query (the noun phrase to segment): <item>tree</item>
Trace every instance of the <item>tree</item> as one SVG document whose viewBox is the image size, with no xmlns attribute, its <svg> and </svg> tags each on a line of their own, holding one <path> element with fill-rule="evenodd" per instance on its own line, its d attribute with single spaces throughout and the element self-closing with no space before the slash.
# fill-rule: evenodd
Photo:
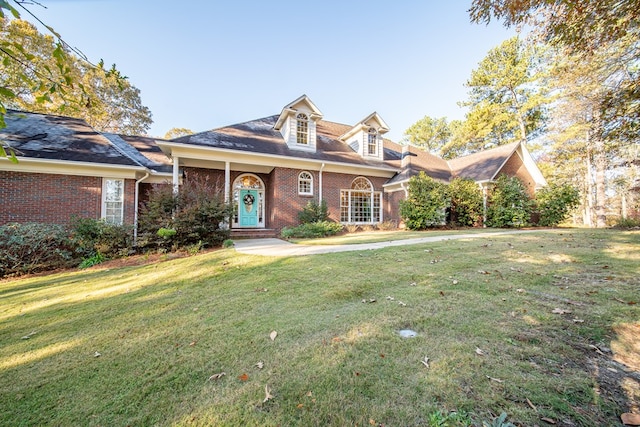
<svg viewBox="0 0 640 427">
<path fill-rule="evenodd" d="M 163 138 L 168 140 L 178 138 L 180 137 L 194 134 L 194 133 L 191 129 L 185 128 L 173 128 L 166 132 L 166 133 Z"/>
<path fill-rule="evenodd" d="M 424 148 L 428 151 L 435 153 L 439 151 L 447 142 L 451 136 L 451 132 L 446 117 L 438 118 L 434 118 L 425 116 L 408 128 L 405 132 L 405 137 L 407 141 L 413 145 Z"/>
<path fill-rule="evenodd" d="M 471 76 L 466 85 L 469 89 L 469 100 L 461 104 L 470 107 L 465 124 L 467 130 L 473 137 L 470 144 L 472 150 L 476 151 L 517 141 L 526 141 L 540 132 L 544 124 L 544 106 L 547 100 L 538 82 L 542 74 L 538 63 L 536 51 L 530 46 L 526 45 L 516 36 L 505 41 L 499 46 L 489 51 L 487 55 L 472 72 Z"/>
<path fill-rule="evenodd" d="M 5 100 L 5 106 L 36 112 L 63 114 L 84 119 L 97 131 L 133 134 L 145 134 L 152 122 L 150 110 L 140 101 L 140 92 L 113 66 L 108 70 L 101 61 L 95 66 L 62 49 L 65 64 L 59 63 L 58 54 L 59 46 L 52 36 L 39 33 L 34 24 L 18 19 L 9 20 L 2 19 L 0 36 L 3 42 L 12 46 L 23 55 L 25 59 L 20 60 L 15 56 L 5 56 L 0 66 L 0 83 L 4 90 L 14 94 Z M 41 74 L 43 69 L 48 74 Z"/>
</svg>

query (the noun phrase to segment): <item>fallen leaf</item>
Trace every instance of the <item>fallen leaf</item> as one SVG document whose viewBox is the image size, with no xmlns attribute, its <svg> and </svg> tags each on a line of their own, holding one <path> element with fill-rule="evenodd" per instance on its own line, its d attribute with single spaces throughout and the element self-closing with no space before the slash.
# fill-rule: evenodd
<svg viewBox="0 0 640 427">
<path fill-rule="evenodd" d="M 430 368 L 429 363 L 429 357 L 425 356 L 423 360 L 421 360 L 421 362 L 426 368 Z"/>
<path fill-rule="evenodd" d="M 485 352 L 479 348 L 476 347 L 475 352 L 477 354 L 483 356 L 485 355 Z"/>
<path fill-rule="evenodd" d="M 307 397 L 311 397 L 312 395 L 312 391 L 308 391 L 306 394 Z"/>
<path fill-rule="evenodd" d="M 242 375 L 238 376 L 238 379 L 244 382 L 245 380 L 246 382 L 249 378 L 248 374 L 244 373 Z"/>
<path fill-rule="evenodd" d="M 624 425 L 635 426 L 640 426 L 640 414 L 630 413 L 624 413 L 620 416 Z"/>
<path fill-rule="evenodd" d="M 265 364 L 261 361 L 260 361 L 258 362 L 254 365 L 254 366 L 258 368 L 259 369 L 263 369 L 264 365 Z"/>
<path fill-rule="evenodd" d="M 401 301 L 398 301 L 398 304 L 403 307 L 405 307 L 407 304 Z"/>
<path fill-rule="evenodd" d="M 265 403 L 270 400 L 274 398 L 275 397 L 271 394 L 271 390 L 269 388 L 268 384 L 266 384 L 265 387 L 265 398 L 263 399 L 263 403 Z"/>
<path fill-rule="evenodd" d="M 385 358 L 385 355 L 384 354 L 380 354 L 381 359 L 382 358 Z"/>
<path fill-rule="evenodd" d="M 552 310 L 553 315 L 554 314 L 559 314 L 563 315 L 564 314 L 568 314 L 572 312 L 571 310 L 567 310 L 559 308 L 556 308 Z"/>
<path fill-rule="evenodd" d="M 30 337 L 36 334 L 35 330 L 34 332 L 33 330 L 32 332 L 20 338 L 23 340 L 26 340 L 32 338 Z"/>
<path fill-rule="evenodd" d="M 394 301 L 395 299 L 394 297 L 388 296 L 386 298 L 387 300 Z"/>
<path fill-rule="evenodd" d="M 101 352 L 100 354 L 97 350 L 94 354 L 94 358 L 95 356 L 96 358 L 101 356 Z"/>
<path fill-rule="evenodd" d="M 534 410 L 538 410 L 537 409 L 527 397 L 526 400 L 526 401 L 530 407 Z"/>
<path fill-rule="evenodd" d="M 490 272 L 482 270 L 478 270 L 478 273 L 485 275 L 487 275 L 491 274 Z"/>
<path fill-rule="evenodd" d="M 582 319 L 574 318 L 573 321 L 575 323 L 584 323 L 584 320 Z"/>
<path fill-rule="evenodd" d="M 439 291 L 439 293 L 443 298 L 445 295 L 443 291 Z"/>
<path fill-rule="evenodd" d="M 195 346 L 197 342 L 198 341 L 193 341 L 188 345 L 191 346 Z"/>
<path fill-rule="evenodd" d="M 376 421 L 373 419 L 369 419 L 369 424 L 374 426 L 376 425 Z"/>
<path fill-rule="evenodd" d="M 304 407 L 304 404 L 300 403 L 297 405 L 298 410 L 299 409 L 300 409 Z"/>
<path fill-rule="evenodd" d="M 590 349 L 591 348 L 599 354 L 604 356 L 604 354 L 599 348 L 594 345 L 589 345 Z"/>
<path fill-rule="evenodd" d="M 500 383 L 503 383 L 504 381 L 500 379 L 491 377 L 490 376 L 486 376 L 489 380 Z"/>
<path fill-rule="evenodd" d="M 227 374 L 225 372 L 221 372 L 213 375 L 208 378 L 208 381 L 215 380 L 217 380 L 221 378 Z"/>
<path fill-rule="evenodd" d="M 457 280 L 453 280 L 452 283 L 454 285 L 456 285 L 460 282 Z"/>
<path fill-rule="evenodd" d="M 417 286 L 417 283 L 415 282 L 413 282 L 408 285 L 410 286 Z"/>
<path fill-rule="evenodd" d="M 556 423 L 556 421 L 550 418 L 544 417 L 542 417 L 541 420 L 547 422 L 547 423 L 555 425 Z"/>
<path fill-rule="evenodd" d="M 269 334 L 271 340 L 274 341 L 276 338 L 278 334 L 275 330 L 271 332 L 270 335 Z"/>
<path fill-rule="evenodd" d="M 524 293 L 527 291 L 523 290 L 525 289 L 519 288 L 515 290 L 519 293 Z"/>
</svg>

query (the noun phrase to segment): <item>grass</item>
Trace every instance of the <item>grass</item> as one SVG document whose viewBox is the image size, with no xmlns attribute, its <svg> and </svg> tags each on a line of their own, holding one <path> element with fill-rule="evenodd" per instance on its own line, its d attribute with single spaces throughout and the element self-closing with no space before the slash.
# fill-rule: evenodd
<svg viewBox="0 0 640 427">
<path fill-rule="evenodd" d="M 0 282 L 0 425 L 168 425 L 344 426 L 351 425 L 483 425 L 504 411 L 514 425 L 544 425 L 543 418 L 553 419 L 559 426 L 619 425 L 621 412 L 638 412 L 640 401 L 640 324 L 637 305 L 640 269 L 640 233 L 605 230 L 557 230 L 522 235 L 447 241 L 378 250 L 286 258 L 247 256 L 228 249 L 143 266 L 116 268 L 104 267 Z M 407 327 L 419 333 L 415 338 L 403 339 L 396 332 Z M 265 401 L 265 386 L 273 398 Z M 428 368 L 421 363 L 428 356 Z"/>
</svg>

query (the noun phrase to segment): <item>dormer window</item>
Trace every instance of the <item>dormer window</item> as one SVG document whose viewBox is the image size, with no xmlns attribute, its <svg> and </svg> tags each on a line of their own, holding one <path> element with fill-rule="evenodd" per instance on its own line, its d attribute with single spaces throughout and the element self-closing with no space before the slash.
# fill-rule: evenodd
<svg viewBox="0 0 640 427">
<path fill-rule="evenodd" d="M 296 116 L 297 122 L 297 127 L 296 140 L 297 144 L 308 145 L 309 141 L 309 133 L 308 124 L 309 120 L 306 114 L 301 113 Z"/>
<path fill-rule="evenodd" d="M 369 128 L 368 133 L 368 154 L 371 156 L 377 156 L 377 150 L 378 146 L 377 141 L 377 130 L 374 128 Z"/>
</svg>

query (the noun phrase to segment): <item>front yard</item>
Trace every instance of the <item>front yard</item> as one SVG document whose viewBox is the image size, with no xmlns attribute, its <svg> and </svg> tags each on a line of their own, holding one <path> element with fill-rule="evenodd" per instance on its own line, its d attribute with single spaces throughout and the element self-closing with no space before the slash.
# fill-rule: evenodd
<svg viewBox="0 0 640 427">
<path fill-rule="evenodd" d="M 640 323 L 637 303 L 640 297 L 640 232 L 564 229 L 517 235 L 455 240 L 368 251 L 285 258 L 247 256 L 228 249 L 139 266 L 117 267 L 106 265 L 90 269 L 0 282 L 0 425 L 197 425 L 316 426 L 482 425 L 504 412 L 513 424 L 570 426 L 619 425 L 622 413 L 640 412 Z M 415 330 L 416 337 L 402 338 L 399 330 Z"/>
</svg>

